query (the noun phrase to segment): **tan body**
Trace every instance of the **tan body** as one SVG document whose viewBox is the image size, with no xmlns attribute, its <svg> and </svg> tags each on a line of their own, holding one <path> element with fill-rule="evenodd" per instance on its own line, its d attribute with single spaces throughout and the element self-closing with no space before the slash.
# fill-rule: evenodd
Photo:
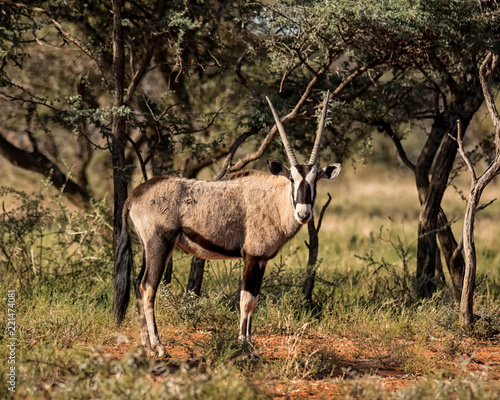
<svg viewBox="0 0 500 400">
<path fill-rule="evenodd" d="M 145 182 L 134 190 L 127 205 L 130 210 L 129 214 L 140 237 L 146 243 L 157 234 L 158 229 L 176 236 L 175 245 L 187 253 L 205 259 L 220 259 L 241 258 L 244 253 L 269 259 L 277 253 L 290 237 L 294 235 L 301 226 L 296 220 L 290 198 L 290 184 L 287 178 L 256 171 L 247 171 L 244 176 L 222 181 L 213 182 L 189 180 L 178 178 L 158 178 Z"/>
<path fill-rule="evenodd" d="M 122 217 L 122 229 L 115 248 L 114 291 L 113 306 L 118 326 L 125 315 L 130 295 L 132 260 L 131 243 L 128 228 L 128 216 L 132 221 L 143 245 L 143 265 L 134 286 L 138 304 L 142 343 L 159 356 L 163 356 L 165 351 L 158 334 L 154 312 L 155 295 L 166 265 L 176 246 L 188 253 L 204 259 L 220 259 L 243 258 L 244 265 L 240 298 L 240 323 L 239 340 L 251 342 L 251 324 L 267 262 L 276 255 L 285 243 L 298 232 L 299 228 L 311 219 L 316 193 L 316 184 L 321 179 L 332 179 L 337 176 L 341 168 L 339 164 L 329 164 L 323 169 L 317 169 L 318 154 L 326 118 L 328 94 L 309 164 L 299 164 L 295 156 L 276 112 L 270 103 L 291 167 L 287 168 L 278 160 L 268 159 L 269 173 L 246 171 L 231 175 L 225 180 L 213 182 L 189 180 L 170 177 L 160 177 L 149 180 L 135 188 L 125 204 Z"/>
</svg>

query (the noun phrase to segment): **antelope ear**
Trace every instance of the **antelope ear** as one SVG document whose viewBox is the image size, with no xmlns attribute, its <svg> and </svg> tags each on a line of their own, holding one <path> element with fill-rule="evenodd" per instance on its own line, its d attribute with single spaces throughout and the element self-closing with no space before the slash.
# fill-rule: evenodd
<svg viewBox="0 0 500 400">
<path fill-rule="evenodd" d="M 318 171 L 317 178 L 317 180 L 324 179 L 333 179 L 338 176 L 341 170 L 341 165 L 337 163 L 332 163 L 334 164 L 329 164 L 325 167 Z"/>
<path fill-rule="evenodd" d="M 280 175 L 284 176 L 288 178 L 290 175 L 288 168 L 283 165 L 281 161 L 274 159 L 271 159 L 267 160 L 269 171 L 274 175 Z"/>
</svg>

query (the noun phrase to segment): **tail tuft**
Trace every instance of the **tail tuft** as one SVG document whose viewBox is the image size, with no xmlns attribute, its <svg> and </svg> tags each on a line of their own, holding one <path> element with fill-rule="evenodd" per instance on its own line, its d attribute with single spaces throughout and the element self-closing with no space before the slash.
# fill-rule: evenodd
<svg viewBox="0 0 500 400">
<path fill-rule="evenodd" d="M 124 225 L 117 244 L 115 252 L 114 273 L 113 311 L 116 321 L 117 327 L 119 327 L 126 313 L 129 301 L 130 300 L 131 272 L 133 264 L 133 256 L 130 237 L 127 226 Z"/>
</svg>

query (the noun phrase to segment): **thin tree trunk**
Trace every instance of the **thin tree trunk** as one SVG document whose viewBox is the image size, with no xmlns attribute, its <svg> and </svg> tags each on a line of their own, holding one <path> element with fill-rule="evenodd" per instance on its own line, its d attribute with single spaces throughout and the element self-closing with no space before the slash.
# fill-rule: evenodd
<svg viewBox="0 0 500 400">
<path fill-rule="evenodd" d="M 466 264 L 462 294 L 460 305 L 460 324 L 467 329 L 471 328 L 474 321 L 473 306 L 473 299 L 475 287 L 476 269 L 476 256 L 474 240 L 474 232 L 475 216 L 482 193 L 484 189 L 491 181 L 495 177 L 500 174 L 500 115 L 494 101 L 490 88 L 491 82 L 498 66 L 499 56 L 489 53 L 483 61 L 479 70 L 479 76 L 482 90 L 494 128 L 495 157 L 481 176 L 477 178 L 473 167 L 463 148 L 462 132 L 460 121 L 458 121 L 458 130 L 457 141 L 460 153 L 466 164 L 471 174 L 471 186 L 468 203 L 464 219 L 463 238 Z"/>
<path fill-rule="evenodd" d="M 463 282 L 463 278 L 465 269 L 465 262 L 462 253 L 462 244 L 457 242 L 454 236 L 444 211 L 440 208 L 438 216 L 438 237 L 442 253 L 447 265 L 451 280 L 455 298 L 457 302 L 460 301 Z"/>
<path fill-rule="evenodd" d="M 306 276 L 304 282 L 303 291 L 305 298 L 308 303 L 312 304 L 312 295 L 315 283 L 316 272 L 319 247 L 319 233 L 324 215 L 332 199 L 332 198 L 328 192 L 328 199 L 322 208 L 318 218 L 318 223 L 316 227 L 315 223 L 314 214 L 308 224 L 309 243 L 306 243 L 309 251 L 308 262 L 306 270 Z"/>
<path fill-rule="evenodd" d="M 192 260 L 190 273 L 186 289 L 186 293 L 190 292 L 196 295 L 196 296 L 200 296 L 201 292 L 201 288 L 203 279 L 205 263 L 205 260 L 193 256 Z"/>
<path fill-rule="evenodd" d="M 319 245 L 318 232 L 315 228 L 314 215 L 308 223 L 309 242 L 308 246 L 309 252 L 308 262 L 306 270 L 306 276 L 304 282 L 303 291 L 305 298 L 308 303 L 312 303 L 312 295 L 315 283 L 316 269 L 317 258 Z"/>
<path fill-rule="evenodd" d="M 474 92 L 459 93 L 455 95 L 456 101 L 444 112 L 437 119 L 420 155 L 416 166 L 415 173 L 417 187 L 422 203 L 419 217 L 418 228 L 417 268 L 416 279 L 417 291 L 420 297 L 431 297 L 435 289 L 436 254 L 437 244 L 436 236 L 441 228 L 438 224 L 440 206 L 456 156 L 458 148 L 455 138 L 457 131 L 456 120 L 460 117 L 465 132 L 473 116 L 483 102 L 484 98 L 480 84 L 474 84 Z M 456 263 L 452 279 L 455 287 L 461 280 L 460 271 L 460 265 Z M 451 257 L 453 251 L 446 247 L 445 257 Z M 450 245 L 454 242 L 447 238 L 443 243 Z M 429 182 L 429 175 L 432 167 L 432 178 Z"/>
<path fill-rule="evenodd" d="M 460 324 L 465 327 L 470 327 L 473 323 L 473 299 L 475 286 L 476 268 L 476 255 L 474 239 L 474 234 L 475 216 L 480 197 L 480 192 L 474 182 L 471 189 L 465 215 L 463 233 L 465 259 L 466 263 L 466 273 L 464 278 L 462 295 L 460 305 Z"/>
<path fill-rule="evenodd" d="M 125 156 L 125 149 L 127 137 L 126 130 L 126 117 L 114 113 L 112 124 L 112 157 L 113 173 L 114 195 L 114 233 L 115 243 L 122 230 L 122 214 L 123 206 L 127 197 L 128 174 L 126 169 Z M 124 47 L 124 36 L 122 22 L 121 23 L 124 4 L 124 0 L 115 0 L 113 3 L 113 65 L 114 90 L 113 106 L 116 110 L 124 105 L 124 62 L 125 58 Z"/>
<path fill-rule="evenodd" d="M 170 284 L 172 279 L 173 267 L 173 259 L 171 256 L 169 260 L 167 263 L 167 264 L 163 278 L 163 283 L 166 285 Z"/>
</svg>

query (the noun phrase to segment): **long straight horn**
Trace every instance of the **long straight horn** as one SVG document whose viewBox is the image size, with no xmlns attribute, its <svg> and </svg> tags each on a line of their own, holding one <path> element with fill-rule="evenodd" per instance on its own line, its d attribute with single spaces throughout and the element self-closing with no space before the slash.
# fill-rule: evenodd
<svg viewBox="0 0 500 400">
<path fill-rule="evenodd" d="M 275 120 L 277 128 L 280 134 L 281 138 L 283 144 L 288 158 L 292 166 L 299 164 L 291 146 L 280 119 L 278 115 L 269 98 L 266 96 L 268 102 Z"/>
<path fill-rule="evenodd" d="M 316 165 L 318 161 L 320 148 L 324 130 L 327 114 L 329 100 L 330 94 L 329 89 L 326 95 L 325 102 L 320 121 L 318 127 L 318 129 L 313 148 L 308 164 L 309 165 Z"/>
</svg>

